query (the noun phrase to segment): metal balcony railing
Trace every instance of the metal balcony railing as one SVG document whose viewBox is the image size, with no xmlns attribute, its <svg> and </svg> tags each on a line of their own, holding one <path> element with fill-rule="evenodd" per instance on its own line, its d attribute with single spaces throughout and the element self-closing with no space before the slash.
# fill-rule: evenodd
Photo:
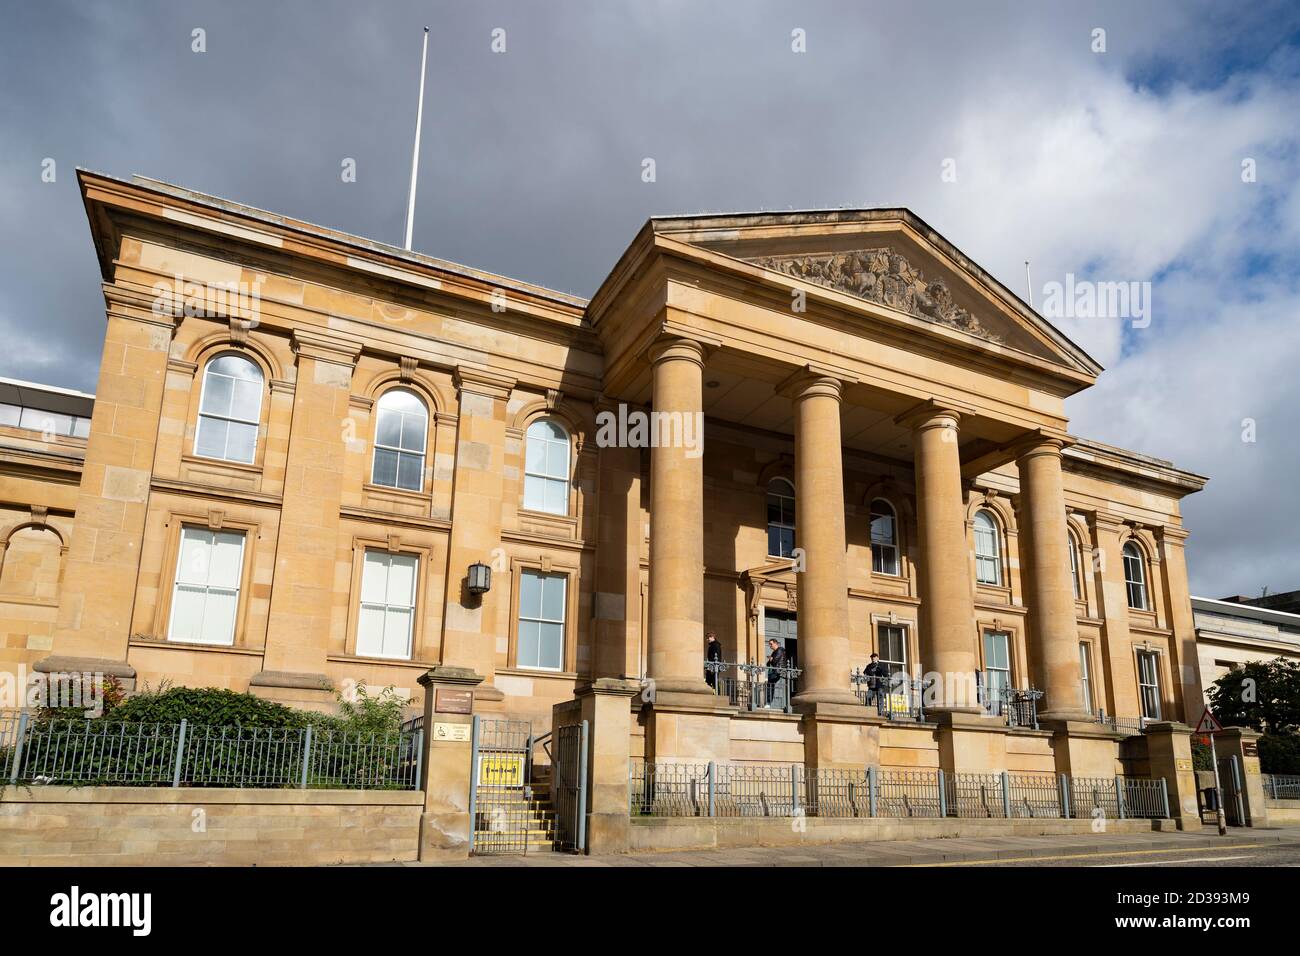
<svg viewBox="0 0 1300 956">
<path fill-rule="evenodd" d="M 793 666 L 774 667 L 764 664 L 723 661 L 705 661 L 705 678 L 718 696 L 725 697 L 732 704 L 746 710 L 777 710 L 789 713 L 791 709 L 790 701 L 798 691 L 798 680 L 803 670 Z"/>
<path fill-rule="evenodd" d="M 888 677 L 868 675 L 855 668 L 850 674 L 850 680 L 854 693 L 864 705 L 875 709 L 879 715 L 891 720 L 913 721 L 920 722 L 925 721 L 924 702 L 925 693 L 934 682 L 909 679 L 902 671 Z"/>
<path fill-rule="evenodd" d="M 978 702 L 989 716 L 1003 717 L 1008 727 L 1021 727 L 1039 729 L 1037 710 L 1038 702 L 1044 695 L 1042 691 L 1031 687 L 1019 688 L 979 681 L 976 685 Z"/>
</svg>

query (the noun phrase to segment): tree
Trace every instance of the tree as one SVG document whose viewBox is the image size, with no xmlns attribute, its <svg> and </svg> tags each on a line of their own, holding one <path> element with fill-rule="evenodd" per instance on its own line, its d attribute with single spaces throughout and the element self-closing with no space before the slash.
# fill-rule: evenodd
<svg viewBox="0 0 1300 956">
<path fill-rule="evenodd" d="M 1266 734 L 1277 735 L 1293 734 L 1300 730 L 1300 661 L 1279 658 L 1266 662 L 1253 661 L 1231 670 L 1215 682 L 1208 695 L 1212 710 L 1221 723 L 1227 726 L 1249 727 Z"/>
</svg>

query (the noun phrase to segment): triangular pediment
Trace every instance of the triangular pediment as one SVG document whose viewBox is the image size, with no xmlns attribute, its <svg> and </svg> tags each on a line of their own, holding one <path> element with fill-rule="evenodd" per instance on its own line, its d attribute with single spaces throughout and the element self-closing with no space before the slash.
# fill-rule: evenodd
<svg viewBox="0 0 1300 956">
<path fill-rule="evenodd" d="M 826 288 L 940 328 L 954 331 L 971 340 L 1015 351 L 1095 377 L 1101 370 L 1098 364 L 1024 302 L 907 209 L 884 209 L 663 218 L 654 220 L 655 232 L 793 279 Z"/>
</svg>

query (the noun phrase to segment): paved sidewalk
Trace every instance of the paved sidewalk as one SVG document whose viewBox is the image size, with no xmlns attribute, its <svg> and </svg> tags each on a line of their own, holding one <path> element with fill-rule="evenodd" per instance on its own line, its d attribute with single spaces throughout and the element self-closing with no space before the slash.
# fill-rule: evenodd
<svg viewBox="0 0 1300 956">
<path fill-rule="evenodd" d="M 801 847 L 761 847 L 589 857 L 557 853 L 538 853 L 525 856 L 481 856 L 450 866 L 491 867 L 765 867 L 775 866 L 866 867 L 967 864 L 1024 859 L 1080 856 L 1080 862 L 1103 855 L 1150 854 L 1152 858 L 1193 850 L 1223 850 L 1252 846 L 1300 845 L 1300 827 L 1264 830 L 1232 829 L 1222 838 L 1211 827 L 1198 832 L 1174 832 L 954 839 L 934 839 L 864 843 L 843 843 Z"/>
</svg>

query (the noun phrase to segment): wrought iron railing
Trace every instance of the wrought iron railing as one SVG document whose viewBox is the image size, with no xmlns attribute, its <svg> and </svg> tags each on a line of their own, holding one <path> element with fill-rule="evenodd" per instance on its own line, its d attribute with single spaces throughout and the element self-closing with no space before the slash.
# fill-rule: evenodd
<svg viewBox="0 0 1300 956">
<path fill-rule="evenodd" d="M 887 677 L 867 674 L 857 668 L 850 672 L 850 682 L 854 693 L 865 706 L 875 709 L 878 714 L 890 720 L 914 721 L 921 722 L 925 720 L 924 702 L 926 693 L 934 681 L 911 680 L 902 671 Z"/>
<path fill-rule="evenodd" d="M 773 709 L 790 713 L 791 700 L 798 690 L 798 679 L 803 670 L 792 666 L 772 666 L 764 664 L 723 661 L 705 661 L 705 679 L 719 696 L 727 698 L 731 704 L 746 710 Z"/>
<path fill-rule="evenodd" d="M 1262 780 L 1265 796 L 1270 799 L 1277 800 L 1300 800 L 1300 775 L 1262 774 Z"/>
<path fill-rule="evenodd" d="M 1031 687 L 1019 688 L 996 684 L 977 682 L 976 687 L 978 702 L 989 716 L 1003 717 L 1008 727 L 1022 727 L 1038 729 L 1037 705 L 1044 695 L 1042 691 Z"/>
<path fill-rule="evenodd" d="M 1100 710 L 1094 717 L 1095 722 L 1115 732 L 1130 736 L 1141 735 L 1144 731 L 1146 720 L 1140 717 L 1116 717 L 1107 715 L 1104 710 Z"/>
<path fill-rule="evenodd" d="M 753 817 L 1036 818 L 1168 818 L 1169 812 L 1167 788 L 1164 779 L 1131 777 L 1079 778 L 1045 772 L 946 773 L 937 769 L 815 769 L 796 764 L 745 765 L 710 763 L 651 763 L 633 760 L 629 780 L 630 813 L 634 816 Z"/>
<path fill-rule="evenodd" d="M 175 724 L 63 719 L 43 720 L 27 713 L 13 718 L 0 718 L 0 771 L 10 783 L 58 785 L 173 786 L 265 788 L 419 789 L 421 776 L 422 732 L 350 733 L 309 727 L 300 729 L 193 725 L 184 720 Z"/>
</svg>

